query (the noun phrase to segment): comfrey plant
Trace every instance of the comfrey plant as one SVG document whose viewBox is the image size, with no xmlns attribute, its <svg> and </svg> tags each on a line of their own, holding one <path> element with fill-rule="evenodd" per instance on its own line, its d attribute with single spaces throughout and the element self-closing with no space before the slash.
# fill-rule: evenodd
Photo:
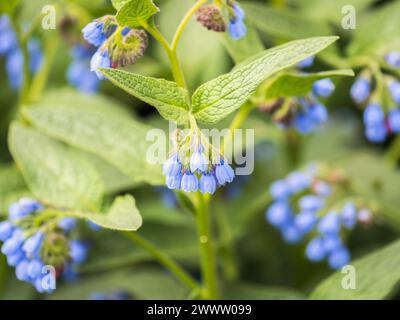
<svg viewBox="0 0 400 320">
<path fill-rule="evenodd" d="M 390 135 L 394 135 L 400 132 L 400 83 L 397 78 L 396 72 L 400 67 L 399 60 L 400 52 L 389 52 L 381 61 L 368 67 L 361 71 L 351 88 L 350 93 L 354 102 L 364 108 L 364 112 L 363 119 L 365 127 L 365 135 L 368 140 L 374 143 L 383 143 Z"/>
<path fill-rule="evenodd" d="M 313 262 L 319 262 L 326 258 L 330 267 L 338 270 L 350 261 L 350 253 L 344 243 L 349 232 L 355 227 L 358 222 L 362 224 L 370 224 L 373 218 L 372 213 L 361 199 L 355 198 L 346 199 L 341 196 L 350 194 L 350 182 L 340 171 L 320 165 L 312 165 L 305 170 L 292 172 L 284 179 L 276 181 L 271 185 L 270 190 L 271 195 L 274 200 L 266 212 L 266 220 L 280 231 L 285 241 L 292 244 L 307 240 L 308 242 L 305 252 L 306 257 Z"/>
<path fill-rule="evenodd" d="M 41 293 L 45 292 L 50 293 L 55 289 L 55 284 L 56 278 L 85 261 L 87 253 L 87 247 L 85 243 L 70 237 L 70 233 L 76 226 L 76 221 L 70 218 L 60 218 L 51 214 L 51 211 L 38 201 L 26 198 L 22 198 L 10 207 L 9 215 L 9 219 L 0 223 L 0 240 L 4 242 L 1 248 L 1 252 L 7 257 L 7 261 L 10 266 L 15 267 L 16 276 L 19 280 L 28 282 L 35 286 L 36 290 Z M 55 274 L 51 274 L 48 266 L 54 269 Z"/>
<path fill-rule="evenodd" d="M 196 15 L 201 23 L 215 31 L 227 30 L 235 40 L 246 35 L 243 12 L 238 1 L 196 1 L 181 20 L 170 43 L 156 26 L 155 18 L 160 9 L 150 0 L 111 1 L 117 13 L 98 18 L 83 27 L 82 36 L 90 47 L 78 47 L 68 73 L 69 79 L 76 87 L 91 92 L 97 90 L 98 81 L 82 79 L 89 75 L 83 71 L 84 67 L 99 79 L 106 79 L 135 97 L 154 107 L 165 120 L 172 122 L 177 129 L 171 133 L 172 147 L 154 163 L 148 156 L 150 145 L 147 140 L 151 127 L 127 116 L 120 110 L 108 110 L 102 98 L 93 96 L 88 99 L 79 95 L 77 108 L 67 101 L 46 106 L 50 99 L 37 106 L 31 106 L 23 101 L 20 114 L 25 121 L 16 120 L 10 127 L 9 148 L 31 192 L 43 204 L 30 214 L 12 223 L 11 229 L 22 228 L 21 243 L 40 231 L 44 234 L 39 256 L 43 264 L 54 263 L 56 267 L 64 266 L 65 273 L 74 261 L 79 262 L 82 255 L 74 253 L 72 232 L 77 218 L 85 219 L 99 227 L 120 231 L 136 244 L 148 251 L 152 256 L 190 289 L 192 298 L 215 299 L 220 297 L 216 247 L 213 233 L 221 232 L 211 216 L 212 202 L 221 192 L 217 189 L 227 185 L 240 175 L 240 165 L 231 150 L 239 151 L 242 146 L 235 146 L 235 130 L 241 128 L 249 113 L 258 106 L 258 102 L 281 98 L 292 102 L 287 105 L 304 103 L 307 112 L 313 111 L 313 121 L 325 122 L 326 110 L 316 105 L 319 98 L 328 96 L 334 87 L 327 78 L 352 75 L 350 70 L 340 70 L 317 73 L 298 72 L 297 64 L 316 55 L 338 39 L 334 36 L 309 38 L 293 41 L 258 53 L 238 64 L 229 72 L 205 83 L 192 92 L 187 85 L 178 54 L 180 39 L 189 21 Z M 75 149 L 80 149 L 93 154 L 119 170 L 134 184 L 146 183 L 158 186 L 164 182 L 173 191 L 179 204 L 194 215 L 198 236 L 201 279 L 197 280 L 167 254 L 136 232 L 142 226 L 142 219 L 134 197 L 130 194 L 115 196 L 114 186 L 105 183 L 98 167 Z M 171 68 L 171 78 L 161 79 L 137 74 L 119 69 L 134 62 L 143 55 L 148 41 L 148 34 L 164 49 Z M 208 138 L 201 126 L 207 126 L 215 130 L 223 119 L 230 123 L 219 144 Z M 48 262 L 46 252 L 59 247 L 62 259 Z M 8 247 L 8 239 L 13 234 L 7 234 L 3 246 Z M 86 105 L 89 100 L 96 104 L 92 109 Z M 55 236 L 57 245 L 47 246 Z M 33 225 L 24 221 L 33 221 Z"/>
<path fill-rule="evenodd" d="M 229 22 L 228 27 L 229 34 L 233 39 L 237 40 L 245 36 L 247 32 L 247 28 L 244 22 L 245 17 L 245 13 L 238 3 L 239 2 L 228 0 L 214 0 L 211 4 L 207 4 L 200 7 L 196 12 L 197 17 L 197 21 L 209 30 L 217 32 L 227 32 L 226 22 L 224 16 L 222 12 L 225 11 L 228 17 Z"/>
</svg>

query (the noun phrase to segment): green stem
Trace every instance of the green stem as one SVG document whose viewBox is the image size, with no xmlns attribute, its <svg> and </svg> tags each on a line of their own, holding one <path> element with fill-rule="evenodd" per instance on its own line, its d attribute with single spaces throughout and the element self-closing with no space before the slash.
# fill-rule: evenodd
<svg viewBox="0 0 400 320">
<path fill-rule="evenodd" d="M 397 164 L 399 160 L 400 156 L 400 135 L 397 135 L 394 140 L 385 154 L 385 159 L 391 166 L 395 167 Z"/>
<path fill-rule="evenodd" d="M 179 265 L 172 259 L 167 255 L 161 251 L 155 246 L 150 242 L 142 237 L 136 232 L 128 232 L 124 233 L 127 237 L 150 253 L 157 261 L 165 267 L 190 288 L 194 291 L 198 290 L 199 287 L 196 281 Z"/>
<path fill-rule="evenodd" d="M 179 25 L 172 41 L 171 48 L 172 51 L 175 52 L 177 51 L 178 44 L 184 29 L 192 16 L 207 0 L 198 0 L 186 14 Z"/>
<path fill-rule="evenodd" d="M 210 218 L 209 205 L 210 200 L 209 196 L 197 193 L 197 224 L 200 247 L 201 265 L 204 286 L 201 297 L 205 299 L 218 299 L 219 297 L 217 274 L 217 269 L 215 253 L 213 241 L 212 231 Z"/>
</svg>

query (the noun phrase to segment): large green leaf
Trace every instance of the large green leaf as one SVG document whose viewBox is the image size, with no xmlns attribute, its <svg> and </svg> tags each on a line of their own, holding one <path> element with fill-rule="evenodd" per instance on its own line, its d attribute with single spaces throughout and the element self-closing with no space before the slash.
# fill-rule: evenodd
<svg viewBox="0 0 400 320">
<path fill-rule="evenodd" d="M 117 197 L 107 212 L 103 214 L 101 213 L 71 211 L 71 215 L 81 218 L 87 219 L 102 227 L 110 229 L 118 230 L 123 231 L 135 231 L 141 227 L 142 223 L 142 218 L 137 208 L 136 209 L 135 199 L 130 195 L 126 195 Z"/>
<path fill-rule="evenodd" d="M 103 195 L 104 187 L 99 176 L 92 166 L 82 157 L 77 154 L 74 150 L 32 129 L 17 123 L 13 123 L 10 129 L 9 136 L 9 148 L 28 185 L 34 196 L 45 203 L 60 207 L 72 208 L 97 211 L 101 205 Z"/>
<path fill-rule="evenodd" d="M 139 123 L 127 113 L 115 108 L 112 102 L 107 106 L 102 106 L 93 96 L 87 101 L 78 94 L 66 96 L 73 101 L 69 103 L 63 92 L 56 91 L 36 105 L 26 109 L 25 115 L 38 129 L 51 136 L 83 150 L 96 154 L 114 166 L 129 177 L 134 183 L 145 182 L 156 184 L 161 184 L 163 180 L 161 172 L 161 166 L 149 163 L 146 158 L 146 153 L 151 142 L 146 141 L 147 132 L 152 128 Z"/>
<path fill-rule="evenodd" d="M 330 78 L 340 76 L 354 76 L 354 72 L 349 69 L 339 70 L 327 71 L 315 73 L 283 73 L 273 79 L 262 88 L 265 90 L 265 98 L 272 98 L 288 96 L 301 96 L 306 94 L 310 92 L 312 88 L 313 83 L 318 80 L 326 78 Z"/>
<path fill-rule="evenodd" d="M 117 13 L 116 18 L 120 26 L 127 26 L 132 28 L 139 27 L 150 18 L 160 10 L 155 5 L 152 0 L 132 0 L 127 2 L 123 1 L 114 1 L 114 6 L 120 7 Z"/>
<path fill-rule="evenodd" d="M 340 272 L 335 273 L 320 284 L 312 293 L 310 299 L 381 299 L 389 297 L 400 281 L 400 240 L 399 240 L 385 247 L 352 262 L 350 264 L 354 267 L 356 279 L 356 288 L 347 290 L 342 287 L 342 283 L 343 279 L 346 275 Z"/>
<path fill-rule="evenodd" d="M 133 1 L 131 0 L 111 0 L 112 4 L 116 10 L 118 10 L 124 5 L 128 2 Z"/>
<path fill-rule="evenodd" d="M 258 54 L 256 59 L 252 58 L 236 67 L 233 71 L 208 82 L 199 87 L 194 94 L 192 101 L 193 105 L 192 110 L 195 116 L 199 121 L 207 123 L 214 123 L 221 120 L 244 104 L 255 91 L 261 82 L 271 75 L 295 64 L 309 56 L 314 55 L 336 41 L 338 37 L 316 37 L 306 39 L 293 41 L 273 48 L 265 51 L 261 54 Z"/>
<path fill-rule="evenodd" d="M 186 122 L 189 108 L 187 103 L 188 99 L 188 94 L 186 90 L 178 86 L 175 82 L 143 76 L 116 69 L 101 69 L 105 76 L 113 83 L 134 96 L 155 107 L 165 119 L 175 121 L 180 124 Z"/>
</svg>

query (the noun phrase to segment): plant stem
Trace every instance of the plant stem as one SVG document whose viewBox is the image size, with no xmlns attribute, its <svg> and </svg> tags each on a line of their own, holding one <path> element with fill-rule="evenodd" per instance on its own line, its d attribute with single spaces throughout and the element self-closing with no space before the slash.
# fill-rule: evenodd
<svg viewBox="0 0 400 320">
<path fill-rule="evenodd" d="M 176 52 L 177 50 L 178 44 L 184 29 L 192 16 L 207 0 L 198 0 L 186 14 L 180 23 L 173 38 L 171 46 L 172 51 Z"/>
<path fill-rule="evenodd" d="M 400 136 L 396 136 L 394 140 L 388 149 L 385 154 L 385 159 L 391 166 L 395 167 L 397 164 L 399 160 L 400 156 Z"/>
<path fill-rule="evenodd" d="M 217 268 L 213 240 L 209 208 L 209 196 L 197 193 L 197 224 L 200 247 L 201 265 L 204 287 L 201 297 L 205 299 L 218 299 L 219 297 L 217 278 Z"/>
<path fill-rule="evenodd" d="M 172 259 L 167 255 L 161 251 L 155 246 L 150 242 L 142 237 L 136 232 L 125 232 L 124 234 L 130 239 L 150 253 L 156 260 L 170 271 L 179 279 L 184 283 L 190 288 L 195 291 L 199 289 L 199 287 L 196 281 L 179 265 Z"/>
</svg>

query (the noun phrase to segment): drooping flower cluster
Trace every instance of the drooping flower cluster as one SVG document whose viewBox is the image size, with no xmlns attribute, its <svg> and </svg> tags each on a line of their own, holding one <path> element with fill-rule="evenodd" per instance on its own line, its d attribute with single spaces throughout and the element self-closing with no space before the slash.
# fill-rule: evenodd
<svg viewBox="0 0 400 320">
<path fill-rule="evenodd" d="M 366 137 L 370 142 L 377 143 L 384 142 L 389 136 L 400 132 L 400 83 L 395 76 L 391 75 L 393 69 L 400 68 L 399 58 L 400 52 L 391 52 L 385 56 L 386 65 L 383 68 L 388 69 L 388 74 L 383 73 L 381 70 L 371 70 L 367 68 L 360 73 L 350 90 L 350 94 L 354 102 L 364 108 L 364 113 L 363 117 L 365 128 L 364 132 Z"/>
<path fill-rule="evenodd" d="M 80 91 L 89 94 L 97 92 L 99 87 L 100 81 L 94 73 L 90 71 L 89 67 L 90 63 L 90 57 L 96 52 L 95 47 L 79 44 L 72 48 L 71 52 L 72 60 L 68 67 L 67 74 L 67 78 L 70 84 L 75 87 Z"/>
<path fill-rule="evenodd" d="M 22 50 L 19 46 L 16 34 L 10 22 L 10 18 L 4 14 L 0 16 L 0 56 L 4 55 L 6 59 L 6 70 L 10 86 L 13 90 L 17 90 L 21 88 L 23 80 L 24 66 L 24 58 Z M 42 63 L 42 52 L 38 40 L 33 38 L 28 40 L 27 47 L 29 58 L 29 69 L 32 73 L 36 73 L 39 69 Z"/>
<path fill-rule="evenodd" d="M 96 19 L 85 26 L 82 30 L 84 39 L 90 44 L 98 48 L 91 58 L 90 65 L 90 69 L 96 74 L 99 79 L 105 79 L 104 75 L 97 69 L 101 68 L 115 68 L 124 66 L 135 63 L 144 53 L 147 47 L 148 41 L 147 35 L 143 30 L 133 29 L 126 27 L 122 27 L 118 25 L 114 16 L 107 15 L 101 18 Z"/>
<path fill-rule="evenodd" d="M 210 144 L 197 126 L 185 134 L 180 129 L 174 135 L 174 149 L 170 157 L 163 163 L 163 173 L 166 177 L 166 184 L 169 189 L 180 189 L 186 192 L 194 192 L 199 191 L 203 193 L 213 194 L 217 188 L 233 181 L 235 175 L 233 170 L 221 154 Z"/>
<path fill-rule="evenodd" d="M 85 260 L 87 255 L 87 245 L 83 242 L 76 239 L 72 239 L 70 233 L 76 226 L 76 220 L 69 218 L 60 218 L 51 214 L 42 204 L 37 201 L 24 197 L 10 207 L 8 219 L 0 223 L 0 240 L 4 242 L 0 250 L 7 257 L 7 261 L 10 266 L 15 267 L 16 277 L 21 281 L 28 282 L 35 286 L 36 290 L 41 293 L 45 292 L 50 293 L 55 289 L 55 279 L 52 280 L 49 267 L 55 270 L 55 276 L 58 277 L 67 273 Z"/>
<path fill-rule="evenodd" d="M 274 182 L 269 189 L 274 200 L 266 212 L 266 220 L 281 232 L 283 238 L 289 243 L 298 243 L 307 238 L 308 242 L 305 253 L 308 259 L 315 262 L 320 261 L 326 258 L 330 267 L 334 269 L 340 268 L 348 263 L 350 259 L 350 254 L 343 241 L 348 231 L 354 228 L 357 222 L 366 224 L 371 222 L 372 216 L 370 211 L 365 207 L 351 200 L 341 201 L 335 204 L 335 193 L 347 185 L 346 179 L 341 173 L 315 166 L 311 166 L 305 170 L 293 172 L 284 179 Z"/>
<path fill-rule="evenodd" d="M 209 30 L 212 30 L 216 32 L 224 32 L 228 29 L 229 34 L 233 39 L 237 40 L 245 36 L 247 32 L 247 28 L 244 22 L 245 14 L 243 10 L 236 1 L 232 1 L 228 0 L 222 4 L 205 5 L 199 8 L 196 13 L 197 17 L 197 21 Z M 227 27 L 222 11 L 223 8 L 225 8 L 227 12 L 229 23 Z"/>
</svg>

